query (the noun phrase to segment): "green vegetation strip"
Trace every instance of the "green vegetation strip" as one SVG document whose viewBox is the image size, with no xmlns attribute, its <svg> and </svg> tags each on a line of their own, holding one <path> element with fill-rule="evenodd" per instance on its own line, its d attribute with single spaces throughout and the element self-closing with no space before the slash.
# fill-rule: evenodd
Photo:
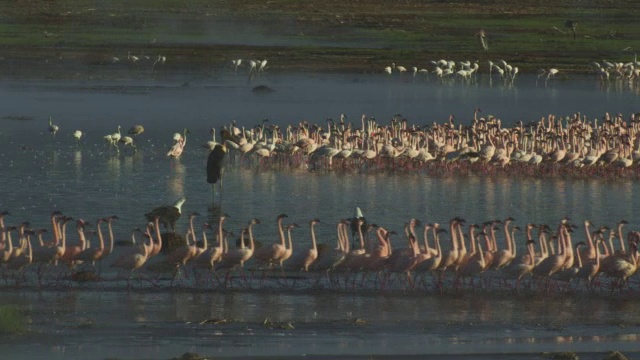
<svg viewBox="0 0 640 360">
<path fill-rule="evenodd" d="M 48 49 L 41 57 L 42 62 L 70 59 L 94 59 L 115 56 L 126 58 L 127 52 L 152 56 L 160 52 L 179 70 L 203 63 L 201 46 L 215 48 L 216 55 L 203 59 L 207 66 L 222 66 L 235 57 L 269 58 L 270 70 L 378 71 L 393 62 L 408 66 L 425 67 L 429 59 L 480 60 L 501 59 L 516 63 L 522 72 L 536 72 L 539 68 L 562 67 L 563 73 L 593 71 L 588 65 L 593 61 L 631 61 L 640 49 L 640 2 L 595 0 L 585 3 L 566 0 L 482 0 L 460 1 L 408 0 L 390 3 L 383 0 L 353 1 L 331 0 L 322 1 L 280 0 L 261 2 L 246 0 L 111 1 L 105 2 L 64 0 L 60 1 L 35 0 L 27 2 L 18 2 L 0 12 L 0 49 L 5 60 L 28 58 L 34 49 Z M 299 68 L 298 61 L 312 49 L 323 54 L 323 61 L 304 63 L 307 68 Z M 486 31 L 489 50 L 484 52 L 476 35 L 481 28 Z M 343 56 L 344 48 L 358 49 L 352 60 Z M 575 40 L 566 20 L 577 23 Z M 33 65 L 16 61 L 10 71 L 19 71 L 16 67 Z M 179 58 L 171 57 L 173 53 L 187 53 Z M 194 52 L 183 51 L 192 45 Z M 366 57 L 370 60 L 363 63 L 361 57 Z"/>
<path fill-rule="evenodd" d="M 12 305 L 0 305 L 0 334 L 15 334 L 24 332 L 26 328 L 26 317 L 19 307 Z"/>
</svg>

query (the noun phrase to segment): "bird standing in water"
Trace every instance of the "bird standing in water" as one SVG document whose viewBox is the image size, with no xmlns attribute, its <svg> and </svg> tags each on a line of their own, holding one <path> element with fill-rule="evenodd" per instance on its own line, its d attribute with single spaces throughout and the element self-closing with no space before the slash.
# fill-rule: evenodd
<svg viewBox="0 0 640 360">
<path fill-rule="evenodd" d="M 226 147 L 220 144 L 216 144 L 209 154 L 207 161 L 207 166 L 206 170 L 207 176 L 207 182 L 212 185 L 212 202 L 215 198 L 215 184 L 219 182 L 220 186 L 220 192 L 222 195 L 222 179 L 224 171 L 224 163 L 227 151 Z"/>
<path fill-rule="evenodd" d="M 53 123 L 52 117 L 50 116 L 49 115 L 48 125 L 49 123 L 48 130 L 53 136 L 54 142 L 55 140 L 55 136 L 59 129 L 59 126 Z"/>
<path fill-rule="evenodd" d="M 486 37 L 486 32 L 483 30 L 485 29 L 480 29 L 478 33 L 475 35 L 479 37 L 482 48 L 485 52 L 489 50 L 489 49 Z"/>
</svg>

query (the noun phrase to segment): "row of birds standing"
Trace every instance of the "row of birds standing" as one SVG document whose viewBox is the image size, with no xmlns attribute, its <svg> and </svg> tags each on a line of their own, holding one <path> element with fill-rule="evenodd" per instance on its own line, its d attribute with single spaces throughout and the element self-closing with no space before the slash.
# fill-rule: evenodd
<svg viewBox="0 0 640 360">
<path fill-rule="evenodd" d="M 640 114 L 631 114 L 627 120 L 620 114 L 606 114 L 600 119 L 589 120 L 587 116 L 577 113 L 564 117 L 548 116 L 525 124 L 522 120 L 511 127 L 504 127 L 502 120 L 493 116 L 480 117 L 480 109 L 476 109 L 468 125 L 456 124 L 456 118 L 452 115 L 447 122 L 424 126 L 412 125 L 400 115 L 394 116 L 388 124 L 379 123 L 376 119 L 362 115 L 359 128 L 342 114 L 339 121 L 327 120 L 325 126 L 303 122 L 283 129 L 266 121 L 250 127 L 239 127 L 234 123 L 223 128 L 224 133 L 220 143 L 243 158 L 253 154 L 259 159 L 260 165 L 297 166 L 313 168 L 335 168 L 334 162 L 339 161 L 339 169 L 361 170 L 365 167 L 373 169 L 418 170 L 428 166 L 446 172 L 454 172 L 462 166 L 476 166 L 479 172 L 492 168 L 512 169 L 517 174 L 524 174 L 525 165 L 534 172 L 543 166 L 550 171 L 564 171 L 564 175 L 579 174 L 590 169 L 602 169 L 603 173 L 620 174 L 605 170 L 611 167 L 621 169 L 630 168 L 640 160 Z M 202 147 L 209 148 L 218 142 L 212 129 L 213 139 Z"/>
<path fill-rule="evenodd" d="M 334 168 L 333 163 L 338 160 L 342 170 L 419 170 L 425 168 L 446 172 L 458 171 L 463 164 L 476 166 L 475 170 L 483 171 L 489 168 L 513 169 L 519 174 L 524 174 L 522 166 L 528 166 L 533 172 L 536 167 L 545 166 L 551 171 L 562 169 L 564 175 L 593 173 L 589 169 L 605 174 L 608 167 L 623 169 L 630 168 L 640 160 L 640 114 L 632 114 L 626 119 L 620 114 L 606 114 L 600 119 L 589 120 L 587 116 L 577 113 L 564 117 L 548 116 L 525 124 L 522 120 L 511 127 L 504 127 L 502 120 L 493 116 L 480 117 L 480 109 L 475 109 L 473 118 L 465 125 L 456 123 L 456 117 L 451 115 L 447 122 L 428 125 L 413 125 L 400 115 L 394 116 L 388 124 L 382 124 L 372 117 L 362 116 L 359 127 L 342 114 L 337 122 L 329 118 L 324 125 L 303 122 L 283 128 L 266 120 L 248 127 L 240 127 L 235 122 L 222 128 L 218 140 L 215 128 L 211 129 L 212 139 L 201 145 L 211 152 L 217 144 L 242 158 L 240 164 L 246 164 L 245 158 L 252 155 L 258 159 L 260 167 L 272 165 L 314 168 Z M 123 136 L 119 126 L 116 132 L 103 136 L 109 146 L 117 148 L 120 143 L 135 149 L 134 138 L 145 130 L 139 125 L 129 129 L 130 136 Z M 179 158 L 185 149 L 188 129 L 173 135 L 173 144 L 167 153 L 169 157 Z M 49 130 L 55 137 L 58 127 L 49 119 Z"/>
<path fill-rule="evenodd" d="M 481 68 L 478 61 L 457 61 L 441 59 L 437 61 L 433 60 L 428 63 L 432 66 L 431 70 L 425 67 L 412 66 L 410 70 L 403 66 L 392 63 L 392 65 L 384 68 L 384 72 L 389 75 L 396 73 L 401 75 L 406 74 L 411 74 L 414 79 L 419 75 L 427 77 L 429 74 L 433 74 L 440 80 L 450 77 L 456 76 L 467 82 L 474 80 L 476 75 Z M 591 63 L 593 70 L 601 81 L 609 81 L 612 76 L 619 80 L 626 80 L 632 83 L 640 79 L 640 63 L 635 55 L 633 60 L 625 62 L 610 62 L 603 59 L 601 63 L 596 61 Z M 508 84 L 513 84 L 520 69 L 502 60 L 495 61 L 487 60 L 487 73 L 492 81 L 494 72 L 503 83 Z M 537 71 L 537 84 L 542 78 L 545 85 L 561 71 L 556 68 L 552 67 L 550 68 L 542 68 Z"/>
<path fill-rule="evenodd" d="M 618 80 L 626 80 L 630 82 L 634 82 L 640 79 L 640 63 L 635 56 L 633 61 L 623 62 L 615 62 L 613 63 L 603 59 L 601 63 L 596 61 L 592 62 L 592 66 L 596 74 L 600 79 L 602 81 L 609 81 L 611 77 L 613 77 Z"/>
<path fill-rule="evenodd" d="M 90 223 L 82 219 L 75 220 L 77 233 L 77 242 L 68 241 L 66 228 L 68 223 L 75 221 L 72 217 L 63 215 L 59 210 L 51 213 L 51 239 L 44 239 L 44 234 L 48 232 L 47 228 L 32 229 L 28 220 L 13 226 L 5 226 L 5 217 L 11 214 L 7 211 L 2 211 L 0 215 L 0 251 L 2 255 L 0 263 L 4 264 L 7 270 L 22 271 L 27 266 L 33 264 L 40 264 L 37 270 L 39 283 L 44 273 L 43 266 L 49 264 L 54 265 L 63 264 L 71 266 L 81 263 L 89 264 L 93 266 L 98 262 L 108 257 L 114 249 L 114 235 L 111 222 L 119 218 L 115 215 L 97 219 L 95 226 L 95 231 L 91 231 L 95 236 L 95 240 L 88 237 L 84 230 Z M 101 224 L 107 224 L 109 237 L 109 244 L 105 244 Z M 12 238 L 12 232 L 17 234 L 17 246 Z M 90 241 L 94 241 L 92 247 Z"/>
<path fill-rule="evenodd" d="M 222 214 L 216 226 L 206 222 L 197 231 L 194 222 L 199 213 L 189 213 L 189 222 L 184 244 L 176 246 L 153 265 L 149 265 L 149 270 L 174 270 L 175 274 L 187 267 L 215 276 L 218 271 L 226 271 L 224 283 L 228 284 L 234 271 L 238 271 L 247 282 L 244 266 L 251 261 L 250 269 L 263 271 L 263 278 L 269 272 L 299 271 L 313 273 L 320 277 L 326 274 L 332 283 L 343 281 L 345 286 L 365 286 L 365 282 L 384 289 L 395 277 L 406 287 L 415 287 L 416 275 L 435 274 L 434 285 L 440 289 L 446 276 L 452 279 L 454 287 L 475 286 L 472 279 L 488 272 L 503 280 L 512 280 L 516 290 L 528 275 L 534 279 L 538 288 L 548 290 L 553 283 L 582 282 L 587 289 L 593 290 L 603 277 L 611 278 L 611 289 L 628 287 L 628 280 L 638 269 L 640 231 L 630 231 L 624 237 L 623 228 L 627 223 L 624 219 L 612 227 L 602 226 L 595 228 L 591 221 L 585 220 L 582 225 L 584 234 L 577 235 L 577 228 L 567 217 L 561 220 L 554 231 L 548 225 L 528 223 L 520 229 L 513 218 L 470 224 L 466 232 L 463 228 L 467 222 L 459 217 L 449 220 L 448 229 L 442 229 L 438 223 L 423 223 L 413 218 L 403 225 L 404 236 L 372 223 L 367 224 L 362 216 L 336 222 L 336 238 L 330 241 L 325 235 L 318 241 L 314 228 L 322 222 L 316 218 L 309 221 L 310 236 L 307 241 L 293 240 L 292 231 L 300 226 L 295 223 L 285 224 L 286 214 L 276 216 L 277 232 L 274 243 L 256 241 L 253 228 L 262 222 L 253 218 L 240 230 L 237 246 L 229 246 L 229 238 L 234 235 L 223 227 L 230 215 Z M 81 219 L 76 220 L 77 240 L 75 245 L 66 236 L 66 225 L 73 219 L 58 212 L 51 213 L 52 240 L 42 239 L 46 229 L 31 230 L 27 221 L 15 226 L 5 226 L 4 217 L 9 215 L 7 211 L 0 213 L 0 259 L 9 271 L 22 271 L 31 264 L 42 264 L 36 269 L 39 283 L 48 270 L 42 266 L 61 264 L 76 270 L 82 266 L 93 267 L 113 253 L 114 241 L 112 223 L 118 216 L 97 219 L 94 232 L 98 245 L 93 246 L 85 233 L 89 223 Z M 131 234 L 132 247 L 126 248 L 109 266 L 132 273 L 145 265 L 150 258 L 161 255 L 164 234 L 160 233 L 160 213 L 150 214 L 154 218 L 143 230 L 134 229 Z M 110 243 L 106 246 L 100 224 L 107 223 Z M 498 246 L 498 227 L 502 227 L 504 246 Z M 397 238 L 404 238 L 408 247 L 396 246 Z M 18 235 L 18 245 L 13 244 L 12 231 Z M 141 245 L 135 239 L 140 233 L 145 239 Z M 207 237 L 212 230 L 215 241 L 210 242 Z M 524 233 L 522 240 L 517 240 L 520 232 Z M 420 237 L 417 232 L 419 226 L 423 232 Z M 448 233 L 448 240 L 440 239 Z M 583 241 L 573 241 L 576 236 Z M 537 236 L 532 235 L 537 228 Z"/>
<path fill-rule="evenodd" d="M 406 67 L 393 63 L 383 69 L 388 76 L 397 73 L 401 76 L 406 76 L 403 74 L 411 74 L 414 80 L 419 76 L 428 78 L 429 74 L 435 75 L 436 79 L 442 82 L 448 79 L 455 79 L 457 78 L 466 83 L 476 82 L 477 75 L 481 68 L 480 62 L 476 61 L 472 62 L 468 60 L 455 62 L 457 61 L 441 59 L 437 61 L 433 60 L 429 62 L 431 70 L 426 67 L 421 67 L 413 66 L 409 72 Z M 492 82 L 494 71 L 499 81 L 506 85 L 513 85 L 514 82 L 519 72 L 519 68 L 510 64 L 503 60 L 499 60 L 495 62 L 489 60 L 487 63 L 487 72 Z"/>
<path fill-rule="evenodd" d="M 259 60 L 255 59 L 251 59 L 245 60 L 239 58 L 237 59 L 232 59 L 231 63 L 234 68 L 234 72 L 237 74 L 239 68 L 248 67 L 248 74 L 250 77 L 259 75 L 263 73 L 267 68 L 268 59 Z"/>
<path fill-rule="evenodd" d="M 103 140 L 107 143 L 110 148 L 114 148 L 118 153 L 120 150 L 119 144 L 123 144 L 125 151 L 128 145 L 131 148 L 135 151 L 136 147 L 134 142 L 134 138 L 146 131 L 142 125 L 135 125 L 130 128 L 127 133 L 129 135 L 123 135 L 121 131 L 121 127 L 119 124 L 116 131 L 112 133 L 103 136 Z M 57 134 L 61 128 L 52 120 L 54 119 L 50 116 L 48 120 L 48 131 L 52 136 L 55 142 L 56 133 Z M 77 145 L 79 145 L 82 138 L 85 134 L 84 130 L 76 129 L 71 134 Z"/>
<path fill-rule="evenodd" d="M 129 50 L 126 57 L 122 59 L 116 56 L 110 56 L 109 61 L 113 64 L 125 63 L 138 66 L 150 65 L 153 70 L 157 66 L 164 65 L 167 60 L 166 56 L 160 54 L 156 56 L 142 55 L 138 56 L 136 55 L 132 55 Z"/>
</svg>

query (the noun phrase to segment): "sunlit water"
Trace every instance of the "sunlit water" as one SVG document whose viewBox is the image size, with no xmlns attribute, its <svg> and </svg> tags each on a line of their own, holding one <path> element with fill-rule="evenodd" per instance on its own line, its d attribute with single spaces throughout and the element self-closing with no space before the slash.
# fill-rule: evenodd
<svg viewBox="0 0 640 360">
<path fill-rule="evenodd" d="M 555 224 L 566 214 L 578 223 L 588 218 L 598 225 L 612 225 L 625 218 L 630 229 L 639 229 L 639 183 L 631 181 L 490 178 L 479 176 L 460 178 L 431 178 L 421 174 L 310 172 L 304 169 L 280 171 L 227 166 L 222 197 L 216 196 L 217 209 L 209 210 L 213 196 L 205 175 L 206 151 L 199 146 L 210 139 L 209 129 L 237 120 L 239 126 L 252 126 L 265 118 L 281 126 L 305 120 L 320 123 L 343 112 L 358 126 L 361 113 L 373 116 L 383 123 L 397 112 L 416 123 L 443 122 L 453 113 L 459 123 L 468 123 L 476 106 L 508 123 L 534 121 L 547 114 L 568 115 L 578 111 L 594 119 L 607 112 L 628 114 L 639 110 L 638 94 L 612 86 L 602 90 L 591 77 L 535 86 L 535 78 L 521 78 L 514 88 L 486 84 L 466 86 L 365 75 L 275 75 L 248 85 L 245 78 L 226 75 L 215 82 L 193 80 L 170 83 L 3 83 L 0 87 L 0 154 L 2 209 L 10 210 L 9 224 L 30 220 L 33 227 L 48 227 L 48 216 L 53 209 L 93 222 L 99 217 L 115 214 L 121 218 L 113 224 L 118 240 L 128 239 L 131 228 L 145 225 L 144 212 L 187 195 L 183 213 L 198 212 L 203 215 L 196 222 L 214 221 L 221 211 L 231 216 L 225 227 L 237 233 L 252 216 L 263 220 L 254 232 L 261 242 L 276 241 L 276 215 L 288 213 L 288 220 L 303 226 L 294 232 L 295 247 L 309 246 L 308 221 L 315 217 L 323 221 L 317 228 L 319 243 L 335 243 L 335 222 L 352 215 L 359 206 L 368 220 L 402 234 L 403 224 L 412 217 L 443 224 L 456 215 L 471 223 L 513 216 L 521 226 L 527 222 Z M 23 345 L 3 346 L 0 351 L 35 359 L 42 351 L 61 358 L 84 357 L 95 351 L 102 356 L 166 358 L 188 351 L 227 356 L 326 354 L 445 354 L 579 350 L 591 352 L 615 349 L 632 350 L 640 332 L 630 304 L 611 297 L 584 300 L 574 297 L 546 300 L 518 296 L 496 299 L 485 294 L 476 301 L 470 293 L 454 297 L 359 296 L 352 294 L 288 294 L 289 288 L 276 293 L 164 293 L 129 293 L 123 291 L 75 290 L 70 294 L 6 289 L 0 296 L 0 302 L 27 305 L 37 334 L 2 340 L 6 345 L 15 341 Z M 102 136 L 138 123 L 147 131 L 136 139 L 139 150 L 116 153 L 102 141 Z M 165 157 L 173 133 L 189 127 L 187 149 L 180 160 Z M 261 325 L 265 318 L 294 323 L 295 331 L 271 330 Z M 228 318 L 233 323 L 225 326 L 193 324 L 209 318 Z M 252 93 L 250 88 L 264 82 L 276 91 L 262 96 Z M 55 139 L 47 132 L 47 117 L 51 115 L 61 128 Z M 77 128 L 87 132 L 77 147 L 70 134 Z M 187 222 L 182 218 L 177 229 L 184 233 Z M 355 318 L 365 319 L 366 325 L 353 325 Z M 256 346 L 256 341 L 266 341 L 271 347 Z M 34 348 L 26 344 L 33 340 L 40 344 Z"/>
</svg>

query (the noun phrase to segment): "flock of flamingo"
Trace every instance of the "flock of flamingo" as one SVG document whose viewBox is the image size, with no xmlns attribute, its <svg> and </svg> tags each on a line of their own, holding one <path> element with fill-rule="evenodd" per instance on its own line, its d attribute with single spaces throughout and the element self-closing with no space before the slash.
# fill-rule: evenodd
<svg viewBox="0 0 640 360">
<path fill-rule="evenodd" d="M 423 125 L 411 124 L 400 115 L 396 115 L 386 124 L 378 122 L 375 118 L 361 115 L 359 127 L 341 114 L 339 120 L 328 119 L 324 125 L 302 122 L 282 128 L 266 119 L 256 125 L 239 127 L 235 122 L 221 128 L 221 139 L 217 139 L 215 127 L 211 129 L 212 139 L 200 145 L 210 151 L 218 144 L 222 144 L 243 167 L 254 163 L 246 160 L 253 157 L 261 168 L 302 168 L 312 170 L 328 169 L 361 172 L 392 171 L 396 172 L 413 171 L 439 176 L 497 173 L 505 175 L 539 177 L 560 176 L 567 177 L 638 178 L 640 174 L 636 165 L 640 158 L 640 113 L 631 114 L 626 118 L 621 114 L 608 114 L 591 120 L 585 115 L 578 113 L 562 117 L 551 115 L 526 123 L 520 121 L 511 127 L 503 126 L 502 120 L 494 116 L 480 117 L 481 109 L 475 109 L 472 119 L 460 122 L 452 114 L 446 122 Z M 135 151 L 134 138 L 145 130 L 143 126 L 137 125 L 128 130 L 129 136 L 123 136 L 119 125 L 116 132 L 104 136 L 105 142 L 119 152 L 119 143 Z M 173 134 L 173 144 L 165 155 L 178 159 L 184 151 L 189 129 Z M 59 128 L 49 118 L 49 132 L 55 136 Z M 73 136 L 79 141 L 82 133 L 77 129 Z"/>
<path fill-rule="evenodd" d="M 240 164 L 245 164 L 248 156 L 257 157 L 261 167 L 300 167 L 314 170 L 325 169 L 348 171 L 423 171 L 433 175 L 485 174 L 489 172 L 500 172 L 506 175 L 540 177 L 556 176 L 573 177 L 590 177 L 599 176 L 605 178 L 635 177 L 639 175 L 636 164 L 640 159 L 640 114 L 631 114 L 627 119 L 621 114 L 611 115 L 607 113 L 600 119 L 589 120 L 586 115 L 578 113 L 565 117 L 548 116 L 525 124 L 522 120 L 512 127 L 502 126 L 502 120 L 493 116 L 479 117 L 480 109 L 475 109 L 473 118 L 462 124 L 452 115 L 447 122 L 422 126 L 411 124 L 400 115 L 394 116 L 388 124 L 382 124 L 372 117 L 362 116 L 358 127 L 341 115 L 339 121 L 328 119 L 325 126 L 303 122 L 283 129 L 276 125 L 267 125 L 268 120 L 247 129 L 232 124 L 223 128 L 221 143 L 240 157 Z M 202 146 L 208 149 L 219 143 L 212 128 L 213 139 Z"/>
<path fill-rule="evenodd" d="M 406 248 L 391 247 L 396 234 L 374 224 L 365 224 L 363 217 L 337 222 L 336 246 L 316 243 L 314 227 L 320 220 L 310 220 L 311 247 L 294 252 L 293 232 L 297 224 L 284 224 L 285 214 L 277 217 L 279 241 L 261 246 L 254 238 L 253 228 L 261 222 L 253 218 L 240 232 L 239 247 L 229 245 L 230 234 L 222 227 L 228 215 L 221 215 L 212 244 L 206 238 L 213 225 L 205 222 L 200 233 L 194 226 L 195 213 L 191 214 L 185 243 L 165 254 L 161 254 L 164 235 L 160 233 L 161 214 L 154 215 L 144 231 L 136 230 L 132 233 L 132 246 L 114 255 L 113 216 L 97 220 L 92 240 L 85 235 L 86 222 L 76 219 L 77 241 L 73 246 L 66 238 L 66 224 L 74 219 L 55 212 L 51 216 L 53 237 L 49 242 L 43 239 L 44 229 L 31 230 L 28 223 L 7 227 L 1 222 L 1 252 L 5 271 L 15 272 L 17 283 L 28 269 L 35 268 L 39 284 L 51 272 L 46 269 L 66 269 L 71 279 L 81 273 L 97 273 L 94 264 L 109 259 L 110 266 L 132 274 L 143 269 L 145 274 L 153 274 L 160 269 L 171 270 L 175 277 L 186 277 L 192 270 L 197 283 L 203 277 L 226 286 L 241 278 L 240 283 L 253 284 L 275 277 L 283 280 L 300 277 L 325 286 L 384 289 L 394 286 L 409 289 L 422 284 L 441 289 L 447 284 L 456 287 L 491 287 L 498 283 L 520 289 L 523 282 L 538 289 L 574 288 L 583 281 L 586 289 L 593 290 L 605 283 L 613 289 L 628 287 L 628 281 L 638 268 L 638 244 L 640 232 L 631 231 L 624 237 L 622 228 L 626 222 L 622 221 L 610 229 L 604 226 L 592 231 L 592 223 L 585 220 L 582 241 L 574 242 L 575 226 L 564 218 L 553 232 L 548 225 L 527 224 L 523 229 L 514 226 L 511 218 L 469 225 L 465 235 L 465 221 L 460 218 L 450 219 L 448 231 L 436 223 L 424 225 L 421 242 L 416 232 L 419 221 L 412 219 L 405 226 Z M 550 115 L 529 123 L 519 122 L 509 128 L 494 116 L 480 117 L 481 110 L 476 108 L 472 118 L 460 124 L 453 115 L 445 122 L 419 126 L 397 114 L 386 125 L 365 114 L 354 124 L 344 114 L 337 120 L 329 119 L 323 124 L 300 123 L 282 128 L 266 120 L 247 127 L 232 123 L 221 128 L 218 140 L 215 128 L 211 129 L 211 140 L 201 145 L 209 151 L 221 144 L 237 157 L 240 166 L 246 165 L 249 156 L 256 158 L 260 167 L 287 167 L 317 170 L 326 169 L 349 171 L 417 171 L 445 175 L 501 173 L 517 176 L 580 176 L 612 178 L 639 176 L 636 164 L 640 158 L 640 114 L 606 114 L 601 118 L 590 120 L 579 112 L 562 118 Z M 125 137 L 118 125 L 117 132 L 103 136 L 110 148 L 122 143 L 136 149 L 132 139 L 144 131 L 143 126 L 134 126 Z M 173 144 L 166 155 L 177 159 L 183 155 L 189 130 L 173 134 Z M 504 247 L 499 247 L 496 234 L 499 225 L 504 231 Z M 350 224 L 359 245 L 352 249 L 348 231 Z M 104 223 L 109 227 L 109 245 L 105 244 L 101 229 Z M 55 136 L 60 128 L 49 118 L 49 131 Z M 448 232 L 449 246 L 441 246 L 440 236 Z M 523 241 L 515 241 L 519 230 L 525 233 Z M 145 239 L 140 245 L 134 238 L 141 233 Z M 18 245 L 12 239 L 12 232 L 17 233 Z M 83 134 L 73 133 L 78 141 Z M 254 279 L 256 270 L 262 275 Z"/>
<path fill-rule="evenodd" d="M 413 66 L 409 69 L 404 66 L 393 63 L 382 70 L 389 76 L 396 74 L 400 75 L 411 74 L 412 78 L 423 77 L 427 78 L 431 73 L 440 81 L 458 78 L 467 84 L 476 81 L 477 75 L 481 70 L 480 61 L 458 61 L 441 59 L 428 61 L 428 67 Z M 600 62 L 595 61 L 591 62 L 592 69 L 599 80 L 604 83 L 612 80 L 629 82 L 634 85 L 640 77 L 640 63 L 635 55 L 633 60 L 625 62 L 611 62 L 605 59 Z M 486 69 L 490 81 L 493 81 L 494 75 L 505 85 L 513 85 L 519 72 L 519 68 L 501 59 L 496 61 L 486 60 Z M 537 78 L 536 85 L 542 77 L 546 86 L 549 80 L 554 78 L 561 70 L 552 67 L 547 69 L 542 68 L 537 71 Z"/>
<path fill-rule="evenodd" d="M 414 79 L 418 76 L 428 77 L 432 73 L 439 81 L 443 81 L 448 78 L 456 76 L 467 83 L 475 81 L 480 68 L 479 61 L 470 62 L 469 60 L 456 62 L 452 60 L 439 59 L 438 61 L 432 60 L 428 63 L 432 66 L 432 70 L 425 68 L 419 68 L 416 66 L 411 67 L 411 74 Z M 487 63 L 488 67 L 489 79 L 493 81 L 493 71 L 504 84 L 513 84 L 519 72 L 519 67 L 508 64 L 505 60 L 501 60 L 494 62 L 489 60 Z M 389 76 L 395 73 L 402 75 L 409 72 L 406 67 L 392 63 L 391 66 L 384 67 L 384 72 Z M 559 72 L 559 70 L 552 68 L 548 70 L 542 69 L 538 76 L 539 77 L 546 75 L 545 84 L 549 79 Z"/>
<path fill-rule="evenodd" d="M 199 214 L 191 212 L 184 243 L 162 254 L 163 240 L 170 233 L 160 234 L 161 214 L 156 214 L 143 231 L 134 228 L 129 245 L 114 253 L 115 240 L 112 224 L 119 217 L 113 216 L 97 219 L 94 230 L 88 230 L 89 223 L 81 219 L 75 220 L 77 236 L 74 240 L 67 238 L 66 227 L 74 219 L 57 211 L 51 214 L 51 239 L 43 239 L 47 229 L 31 229 L 28 222 L 5 227 L 4 219 L 10 213 L 0 212 L 0 251 L 5 283 L 13 273 L 17 285 L 29 279 L 42 287 L 43 282 L 78 281 L 94 281 L 99 284 L 105 280 L 96 264 L 104 262 L 129 274 L 127 278 L 129 285 L 134 271 L 144 271 L 150 282 L 158 284 L 161 274 L 172 273 L 171 286 L 176 279 L 193 277 L 192 285 L 199 288 L 208 285 L 233 286 L 233 280 L 246 287 L 261 284 L 268 278 L 286 282 L 292 279 L 304 279 L 309 286 L 380 290 L 396 288 L 408 290 L 420 285 L 442 291 L 446 283 L 456 289 L 508 287 L 519 291 L 523 282 L 527 287 L 539 290 L 568 289 L 577 290 L 582 286 L 589 291 L 606 288 L 613 290 L 628 288 L 628 280 L 638 269 L 640 231 L 630 231 L 623 236 L 624 219 L 612 227 L 602 226 L 595 228 L 589 220 L 583 222 L 583 234 L 577 235 L 577 227 L 564 217 L 554 230 L 548 225 L 528 223 L 521 228 L 514 225 L 515 219 L 494 220 L 466 226 L 466 221 L 458 216 L 450 220 L 446 230 L 437 223 L 422 223 L 416 219 L 410 219 L 404 226 L 404 234 L 397 234 L 373 223 L 368 224 L 362 216 L 337 221 L 335 239 L 318 243 L 314 228 L 321 220 L 309 220 L 309 241 L 294 246 L 292 231 L 300 226 L 295 223 L 284 224 L 287 214 L 277 215 L 277 241 L 272 242 L 255 240 L 253 228 L 262 222 L 252 218 L 240 231 L 237 246 L 228 243 L 233 234 L 223 227 L 228 215 L 222 213 L 217 226 L 204 222 L 198 232 L 193 221 Z M 105 241 L 102 230 L 103 223 L 108 227 L 109 241 Z M 503 228 L 503 241 L 498 241 L 499 226 Z M 135 239 L 140 233 L 145 239 L 141 244 Z M 208 241 L 212 231 L 215 241 Z M 12 232 L 18 237 L 16 244 Z M 420 226 L 422 234 L 416 232 Z M 399 246 L 403 242 L 409 246 Z"/>
</svg>

